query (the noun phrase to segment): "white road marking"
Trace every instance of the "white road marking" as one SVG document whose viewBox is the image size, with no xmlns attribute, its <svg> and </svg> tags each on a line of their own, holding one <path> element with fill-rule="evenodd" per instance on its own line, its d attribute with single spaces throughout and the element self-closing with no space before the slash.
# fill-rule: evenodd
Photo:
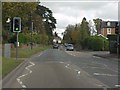
<svg viewBox="0 0 120 90">
<path fill-rule="evenodd" d="M 70 68 L 70 64 L 67 64 L 65 67 L 69 69 L 71 69 L 73 68 Z"/>
<path fill-rule="evenodd" d="M 65 63 L 63 62 L 58 62 L 61 63 Z"/>
<path fill-rule="evenodd" d="M 102 57 L 94 56 L 92 57 L 96 58 L 100 58 Z"/>
<path fill-rule="evenodd" d="M 78 75 L 79 74 L 82 72 L 78 71 Z"/>
<path fill-rule="evenodd" d="M 34 62 L 28 62 L 32 65 L 28 65 L 28 66 L 24 68 L 30 72 L 25 74 L 24 74 L 18 77 L 17 79 L 18 83 L 23 87 L 21 88 L 27 88 L 20 79 L 26 76 L 27 76 L 27 75 L 32 73 L 32 70 L 28 69 L 36 64 L 32 63 Z"/>
<path fill-rule="evenodd" d="M 120 87 L 120 85 L 115 85 L 115 87 Z"/>
<path fill-rule="evenodd" d="M 93 73 L 93 75 L 100 76 L 118 76 L 118 75 L 106 74 L 102 73 L 104 74 L 100 73 Z"/>
<path fill-rule="evenodd" d="M 28 88 L 24 85 L 22 85 L 23 88 Z"/>
<path fill-rule="evenodd" d="M 117 72 L 118 74 L 118 71 L 110 69 L 108 66 L 108 65 L 96 62 L 92 62 L 92 63 L 101 65 L 102 67 L 102 65 L 108 69 L 114 72 Z M 100 67 L 100 69 L 101 69 L 101 68 Z"/>
</svg>

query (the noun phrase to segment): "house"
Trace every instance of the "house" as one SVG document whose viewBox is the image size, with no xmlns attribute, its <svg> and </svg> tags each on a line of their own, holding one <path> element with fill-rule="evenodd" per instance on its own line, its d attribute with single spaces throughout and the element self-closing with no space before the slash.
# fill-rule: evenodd
<svg viewBox="0 0 120 90">
<path fill-rule="evenodd" d="M 62 41 L 60 37 L 58 36 L 56 37 L 54 37 L 53 42 L 53 43 L 60 44 L 61 44 Z"/>
<path fill-rule="evenodd" d="M 118 50 L 119 48 L 119 51 L 120 51 L 120 45 L 119 47 L 117 47 L 117 36 L 115 32 L 116 24 L 119 22 L 117 21 L 102 21 L 101 24 L 101 35 L 103 35 L 103 36 L 108 38 L 109 42 L 109 50 L 111 54 L 114 54 L 118 52 Z M 120 52 L 119 52 L 119 55 L 120 53 Z M 120 39 L 120 36 L 119 37 Z"/>
<path fill-rule="evenodd" d="M 115 29 L 116 23 L 119 21 L 102 21 L 101 24 L 101 34 L 106 37 L 108 36 L 106 35 L 117 35 L 115 33 Z"/>
</svg>

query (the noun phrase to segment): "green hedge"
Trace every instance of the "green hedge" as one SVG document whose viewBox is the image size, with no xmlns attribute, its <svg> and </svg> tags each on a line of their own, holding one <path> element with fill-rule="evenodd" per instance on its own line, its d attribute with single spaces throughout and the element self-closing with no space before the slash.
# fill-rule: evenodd
<svg viewBox="0 0 120 90">
<path fill-rule="evenodd" d="M 109 48 L 109 44 L 108 40 L 107 40 L 104 38 L 100 36 L 91 36 L 85 39 L 86 47 L 87 48 L 91 50 L 98 51 L 104 50 L 108 50 Z"/>
</svg>

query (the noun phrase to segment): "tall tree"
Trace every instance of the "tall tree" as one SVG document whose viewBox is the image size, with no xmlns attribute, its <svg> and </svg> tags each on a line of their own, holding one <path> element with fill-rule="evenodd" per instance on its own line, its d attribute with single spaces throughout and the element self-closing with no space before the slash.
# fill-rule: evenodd
<svg viewBox="0 0 120 90">
<path fill-rule="evenodd" d="M 63 38 L 64 42 L 69 43 L 73 43 L 72 36 L 71 37 L 73 30 L 74 32 L 75 28 L 74 25 L 68 25 L 66 28 L 65 32 L 64 33 L 64 37 Z"/>
<path fill-rule="evenodd" d="M 80 26 L 80 43 L 83 49 L 84 49 L 85 41 L 85 40 L 89 35 L 90 37 L 90 33 L 89 29 L 90 31 L 88 24 L 88 23 L 85 17 L 84 17 Z"/>
<path fill-rule="evenodd" d="M 28 18 L 28 14 L 33 12 L 36 8 L 36 6 L 39 4 L 35 2 L 34 3 L 32 2 L 3 2 L 2 5 L 2 22 L 3 32 L 2 37 L 3 35 L 3 41 L 4 41 L 8 42 L 12 34 L 13 36 L 13 33 L 9 30 L 11 29 L 10 26 L 12 27 L 12 21 L 13 17 L 21 17 L 22 21 L 22 25 L 26 26 L 26 21 L 28 21 L 29 17 Z M 11 23 L 7 24 L 6 22 L 9 17 L 11 19 Z"/>
<path fill-rule="evenodd" d="M 55 23 L 56 25 L 56 19 L 53 17 L 52 12 L 50 9 L 44 6 L 40 5 L 39 6 L 38 4 L 37 9 L 35 12 L 43 18 L 41 19 L 43 19 L 46 31 L 49 36 L 53 36 L 53 35 L 52 31 L 56 28 Z"/>
<path fill-rule="evenodd" d="M 102 19 L 98 18 L 97 19 L 93 19 L 94 22 L 96 27 L 97 33 L 98 34 L 102 33 L 101 32 L 101 25 Z"/>
</svg>

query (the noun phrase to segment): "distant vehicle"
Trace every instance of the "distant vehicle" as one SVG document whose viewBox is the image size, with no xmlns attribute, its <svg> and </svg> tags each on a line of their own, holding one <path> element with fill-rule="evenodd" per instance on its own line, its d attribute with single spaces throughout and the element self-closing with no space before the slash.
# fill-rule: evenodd
<svg viewBox="0 0 120 90">
<path fill-rule="evenodd" d="M 57 44 L 53 44 L 53 49 L 58 49 L 59 47 L 59 45 Z"/>
<path fill-rule="evenodd" d="M 74 51 L 74 47 L 73 44 L 67 44 L 66 49 L 66 50 L 73 51 Z"/>
</svg>

